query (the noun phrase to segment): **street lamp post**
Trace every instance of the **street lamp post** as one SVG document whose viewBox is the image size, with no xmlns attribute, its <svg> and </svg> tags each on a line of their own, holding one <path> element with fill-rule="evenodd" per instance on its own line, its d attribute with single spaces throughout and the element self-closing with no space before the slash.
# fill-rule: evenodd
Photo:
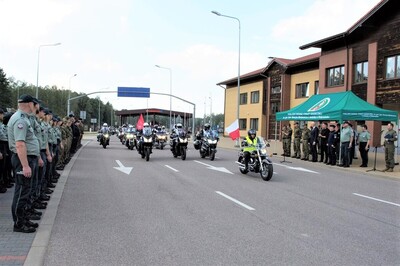
<svg viewBox="0 0 400 266">
<path fill-rule="evenodd" d="M 170 110 L 169 125 L 169 129 L 172 130 L 172 70 L 170 68 L 164 67 L 158 65 L 154 65 L 157 67 L 163 69 L 169 70 L 170 76 Z"/>
<path fill-rule="evenodd" d="M 69 79 L 69 92 L 68 97 L 67 112 L 67 117 L 70 113 L 70 106 L 71 90 L 71 80 L 72 78 L 77 76 L 77 74 L 72 75 Z"/>
<path fill-rule="evenodd" d="M 36 94 L 35 96 L 38 100 L 38 87 L 39 73 L 39 69 L 40 55 L 40 51 L 41 47 L 50 46 L 57 46 L 62 44 L 60 43 L 55 43 L 53 44 L 48 44 L 40 45 L 38 49 L 38 53 L 37 66 L 37 73 L 36 90 Z"/>
<path fill-rule="evenodd" d="M 238 76 L 237 81 L 238 85 L 237 96 L 237 118 L 239 124 L 240 119 L 239 115 L 240 97 L 240 51 L 241 29 L 241 25 L 240 20 L 236 17 L 225 15 L 222 14 L 216 11 L 210 11 L 215 15 L 224 17 L 236 20 L 238 21 L 239 31 L 238 57 Z M 239 141 L 238 139 L 236 145 L 239 146 Z"/>
</svg>

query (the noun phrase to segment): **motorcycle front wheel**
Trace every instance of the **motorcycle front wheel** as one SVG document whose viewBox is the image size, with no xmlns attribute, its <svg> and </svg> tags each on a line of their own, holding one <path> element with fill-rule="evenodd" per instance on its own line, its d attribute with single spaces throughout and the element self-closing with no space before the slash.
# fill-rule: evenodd
<svg viewBox="0 0 400 266">
<path fill-rule="evenodd" d="M 238 162 L 244 165 L 244 158 L 245 157 L 241 156 L 238 158 Z M 239 169 L 242 174 L 247 174 L 248 172 L 248 170 L 242 169 L 240 165 L 239 168 Z"/>
<path fill-rule="evenodd" d="M 150 150 L 149 149 L 145 149 L 145 155 L 146 161 L 149 161 L 150 154 Z"/>
<path fill-rule="evenodd" d="M 215 155 L 216 151 L 215 150 L 211 150 L 210 159 L 212 162 L 215 158 Z"/>
<path fill-rule="evenodd" d="M 184 160 L 186 159 L 186 150 L 183 146 L 181 149 L 181 159 Z"/>
<path fill-rule="evenodd" d="M 262 163 L 263 169 L 264 170 L 260 172 L 260 174 L 262 178 L 264 181 L 268 181 L 272 178 L 273 172 L 273 166 L 272 164 L 268 164 L 265 162 Z"/>
<path fill-rule="evenodd" d="M 103 142 L 103 147 L 105 150 L 107 145 L 106 142 Z"/>
</svg>

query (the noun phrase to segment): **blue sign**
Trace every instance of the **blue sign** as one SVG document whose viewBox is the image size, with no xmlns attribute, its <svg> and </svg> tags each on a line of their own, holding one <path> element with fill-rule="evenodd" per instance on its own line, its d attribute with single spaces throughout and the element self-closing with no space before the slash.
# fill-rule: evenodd
<svg viewBox="0 0 400 266">
<path fill-rule="evenodd" d="M 150 88 L 136 87 L 118 87 L 118 89 L 117 93 L 118 97 L 135 97 L 150 98 Z"/>
</svg>

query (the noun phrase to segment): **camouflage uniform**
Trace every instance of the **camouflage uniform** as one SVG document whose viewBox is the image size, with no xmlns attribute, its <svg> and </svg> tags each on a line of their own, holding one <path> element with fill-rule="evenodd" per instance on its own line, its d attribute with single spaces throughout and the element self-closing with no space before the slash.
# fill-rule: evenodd
<svg viewBox="0 0 400 266">
<path fill-rule="evenodd" d="M 283 156 L 287 156 L 290 157 L 291 151 L 291 143 L 292 129 L 289 127 L 284 127 L 283 131 L 282 129 L 283 148 L 284 152 Z"/>
<path fill-rule="evenodd" d="M 299 127 L 297 125 L 294 130 L 294 156 L 292 156 L 292 158 L 296 158 L 300 159 L 301 157 L 300 143 L 301 141 L 302 133 Z"/>
<path fill-rule="evenodd" d="M 309 128 L 305 125 L 303 130 L 302 131 L 302 142 L 303 156 L 302 160 L 308 160 L 309 158 L 310 149 L 309 144 L 310 134 L 311 132 Z"/>
</svg>

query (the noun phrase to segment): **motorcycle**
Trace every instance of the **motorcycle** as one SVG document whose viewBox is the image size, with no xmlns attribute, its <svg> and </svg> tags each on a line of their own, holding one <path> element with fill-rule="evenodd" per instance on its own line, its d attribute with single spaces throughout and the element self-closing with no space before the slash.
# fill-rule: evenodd
<svg viewBox="0 0 400 266">
<path fill-rule="evenodd" d="M 136 136 L 134 132 L 127 132 L 125 135 L 125 145 L 128 149 L 133 150 L 133 148 L 137 145 L 135 144 L 136 138 Z"/>
<path fill-rule="evenodd" d="M 167 136 L 165 132 L 156 132 L 155 135 L 154 147 L 163 150 L 163 149 L 166 144 L 167 140 Z"/>
<path fill-rule="evenodd" d="M 103 134 L 102 134 L 100 138 L 100 145 L 102 145 L 105 150 L 107 148 L 105 147 L 109 145 L 110 136 L 108 132 Z"/>
<path fill-rule="evenodd" d="M 186 132 L 183 130 L 179 130 L 179 131 L 176 137 L 175 138 L 171 138 L 170 143 L 171 148 L 171 152 L 173 153 L 174 158 L 176 158 L 181 155 L 181 159 L 184 160 L 186 159 L 186 154 L 188 142 L 188 140 Z"/>
<path fill-rule="evenodd" d="M 200 142 L 201 143 L 199 149 L 200 154 L 201 158 L 206 158 L 204 157 L 209 156 L 211 161 L 215 160 L 215 155 L 217 151 L 216 149 L 218 140 L 219 140 L 218 133 L 218 132 L 214 130 L 210 132 L 206 132 Z"/>
<path fill-rule="evenodd" d="M 140 138 L 138 151 L 141 156 L 142 160 L 144 158 L 147 160 L 145 161 L 149 161 L 150 155 L 152 152 L 153 141 L 153 137 L 151 129 L 145 129 L 142 131 L 144 131 Z"/>
<path fill-rule="evenodd" d="M 238 165 L 239 163 L 239 169 L 242 174 L 246 174 L 250 171 L 252 172 L 259 173 L 264 181 L 268 181 L 272 178 L 273 172 L 273 165 L 267 153 L 267 147 L 270 147 L 262 137 L 258 137 L 257 145 L 255 146 L 256 150 L 251 152 L 249 161 L 248 166 L 248 170 L 245 169 L 245 161 L 243 149 L 239 152 Z"/>
</svg>

